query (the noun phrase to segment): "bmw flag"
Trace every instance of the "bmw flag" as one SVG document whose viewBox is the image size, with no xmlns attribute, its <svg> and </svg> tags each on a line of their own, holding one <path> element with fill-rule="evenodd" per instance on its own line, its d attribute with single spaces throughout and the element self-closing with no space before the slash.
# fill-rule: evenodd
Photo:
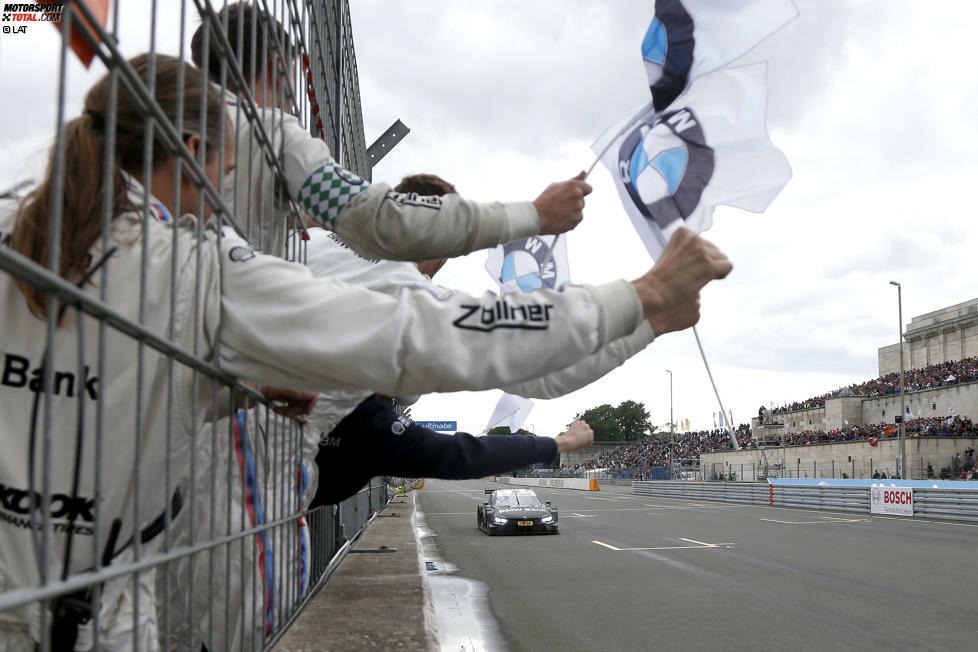
<svg viewBox="0 0 978 652">
<path fill-rule="evenodd" d="M 791 0 L 655 0 L 655 13 L 642 42 L 642 54 L 656 111 L 663 111 L 683 92 L 692 80 L 729 64 L 797 16 L 797 9 Z"/>
<path fill-rule="evenodd" d="M 528 293 L 540 288 L 559 290 L 569 281 L 569 267 L 566 244 L 566 239 L 558 239 L 554 247 L 555 235 L 542 235 L 520 239 L 494 248 L 490 252 L 486 265 L 487 272 L 499 284 L 502 295 L 511 292 Z M 553 254 L 549 255 L 552 245 L 554 249 Z"/>
<path fill-rule="evenodd" d="M 542 235 L 520 239 L 494 248 L 490 252 L 486 265 L 487 272 L 499 285 L 501 294 L 513 292 L 528 293 L 541 288 L 560 290 L 569 280 L 569 264 L 565 239 L 550 235 Z M 533 402 L 523 397 L 504 393 L 498 402 L 486 430 L 501 426 L 508 426 L 511 432 L 515 432 L 521 428 L 533 406 Z"/>
<path fill-rule="evenodd" d="M 653 101 L 609 128 L 592 146 L 610 171 L 628 215 L 653 258 L 657 258 L 671 233 L 681 225 L 699 233 L 711 228 L 714 207 L 724 204 L 755 212 L 764 211 L 792 176 L 785 155 L 770 142 L 766 125 L 766 72 L 764 63 L 734 68 L 724 67 L 797 14 L 791 0 L 743 0 L 718 2 L 706 0 L 660 0 L 642 46 Z"/>
</svg>

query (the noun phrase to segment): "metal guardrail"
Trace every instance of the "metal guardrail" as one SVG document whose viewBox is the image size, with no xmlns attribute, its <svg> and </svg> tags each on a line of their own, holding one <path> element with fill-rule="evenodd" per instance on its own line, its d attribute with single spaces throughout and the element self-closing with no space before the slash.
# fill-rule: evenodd
<svg viewBox="0 0 978 652">
<path fill-rule="evenodd" d="M 769 499 L 768 484 L 686 482 L 682 481 L 633 481 L 631 485 L 634 493 L 639 495 L 681 498 L 750 504 L 767 504 Z"/>
<path fill-rule="evenodd" d="M 839 487 L 772 485 L 764 483 L 685 482 L 663 481 L 634 481 L 630 484 L 635 495 L 690 499 L 734 503 L 870 514 L 870 487 Z M 960 489 L 914 488 L 914 516 L 945 520 L 978 522 L 978 484 Z"/>
<path fill-rule="evenodd" d="M 932 518 L 973 522 L 978 522 L 978 486 L 974 489 L 959 490 L 951 489 L 930 489 L 914 490 L 914 505 L 915 515 L 927 516 Z"/>
</svg>

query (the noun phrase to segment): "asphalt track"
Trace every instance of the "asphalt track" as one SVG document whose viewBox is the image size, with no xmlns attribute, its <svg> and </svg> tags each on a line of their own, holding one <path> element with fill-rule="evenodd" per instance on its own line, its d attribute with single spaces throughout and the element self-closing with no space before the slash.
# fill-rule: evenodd
<svg viewBox="0 0 978 652">
<path fill-rule="evenodd" d="M 634 496 L 627 487 L 606 487 L 600 492 L 539 489 L 538 494 L 558 507 L 561 535 L 489 537 L 476 528 L 476 508 L 485 488 L 502 487 L 489 481 L 429 481 L 415 496 L 435 539 L 438 554 L 458 568 L 457 574 L 489 585 L 489 606 L 509 650 L 978 650 L 978 525 Z"/>
</svg>

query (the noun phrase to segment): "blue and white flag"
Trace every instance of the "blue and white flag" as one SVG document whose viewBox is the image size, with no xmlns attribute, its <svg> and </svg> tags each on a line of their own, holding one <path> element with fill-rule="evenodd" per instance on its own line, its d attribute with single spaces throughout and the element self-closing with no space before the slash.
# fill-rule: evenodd
<svg viewBox="0 0 978 652">
<path fill-rule="evenodd" d="M 556 236 L 550 235 L 525 237 L 496 247 L 490 251 L 486 266 L 487 273 L 499 284 L 501 294 L 512 292 L 528 293 L 540 288 L 559 290 L 569 281 L 569 265 L 565 238 L 558 239 L 552 255 L 548 256 Z"/>
<path fill-rule="evenodd" d="M 725 427 L 724 413 L 721 411 L 718 413 L 719 417 L 719 427 L 721 428 Z"/>
<path fill-rule="evenodd" d="M 642 42 L 642 54 L 656 111 L 663 111 L 684 91 L 692 80 L 728 65 L 796 17 L 799 12 L 791 0 L 655 0 L 655 13 Z"/>
<path fill-rule="evenodd" d="M 792 176 L 786 157 L 769 140 L 766 124 L 766 71 L 764 63 L 731 69 L 727 65 L 798 14 L 791 0 L 658 0 L 654 17 L 643 41 L 642 50 L 653 100 L 606 130 L 592 146 L 614 179 L 627 214 L 653 258 L 657 258 L 672 232 L 682 225 L 699 233 L 711 228 L 715 206 L 724 204 L 759 213 L 765 210 Z"/>
<path fill-rule="evenodd" d="M 765 120 L 767 95 L 764 63 L 745 67 L 719 70 L 697 80 L 662 113 L 647 109 L 614 125 L 594 143 L 593 150 L 605 153 L 601 160 L 611 172 L 628 215 L 653 258 L 657 258 L 672 232 L 682 225 L 700 234 L 711 227 L 715 206 L 724 204 L 755 212 L 765 210 L 792 176 L 786 157 L 769 140 Z"/>
<path fill-rule="evenodd" d="M 566 240 L 552 235 L 526 237 L 497 247 L 490 251 L 486 266 L 487 273 L 499 284 L 501 295 L 513 292 L 528 293 L 543 287 L 559 291 L 569 280 L 569 267 Z M 504 393 L 497 403 L 486 430 L 507 425 L 512 433 L 521 428 L 533 406 L 533 402 L 523 397 Z"/>
</svg>

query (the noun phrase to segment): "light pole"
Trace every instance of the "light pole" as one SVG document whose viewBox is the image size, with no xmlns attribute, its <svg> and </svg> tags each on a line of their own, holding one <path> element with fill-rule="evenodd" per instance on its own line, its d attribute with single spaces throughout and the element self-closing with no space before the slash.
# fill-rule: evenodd
<svg viewBox="0 0 978 652">
<path fill-rule="evenodd" d="M 904 422 L 906 413 L 905 402 L 904 356 L 903 335 L 902 308 L 902 287 L 900 283 L 890 280 L 890 284 L 896 286 L 898 293 L 898 305 L 900 361 L 900 397 L 901 411 L 899 427 L 899 441 L 901 464 L 900 475 L 902 479 L 907 479 L 907 472 L 910 467 L 908 461 L 906 453 L 905 422 Z"/>
<path fill-rule="evenodd" d="M 666 371 L 670 377 L 670 465 L 674 467 L 674 430 L 673 407 L 673 371 L 666 369 Z M 671 468 L 670 470 L 670 476 L 674 472 Z"/>
</svg>

